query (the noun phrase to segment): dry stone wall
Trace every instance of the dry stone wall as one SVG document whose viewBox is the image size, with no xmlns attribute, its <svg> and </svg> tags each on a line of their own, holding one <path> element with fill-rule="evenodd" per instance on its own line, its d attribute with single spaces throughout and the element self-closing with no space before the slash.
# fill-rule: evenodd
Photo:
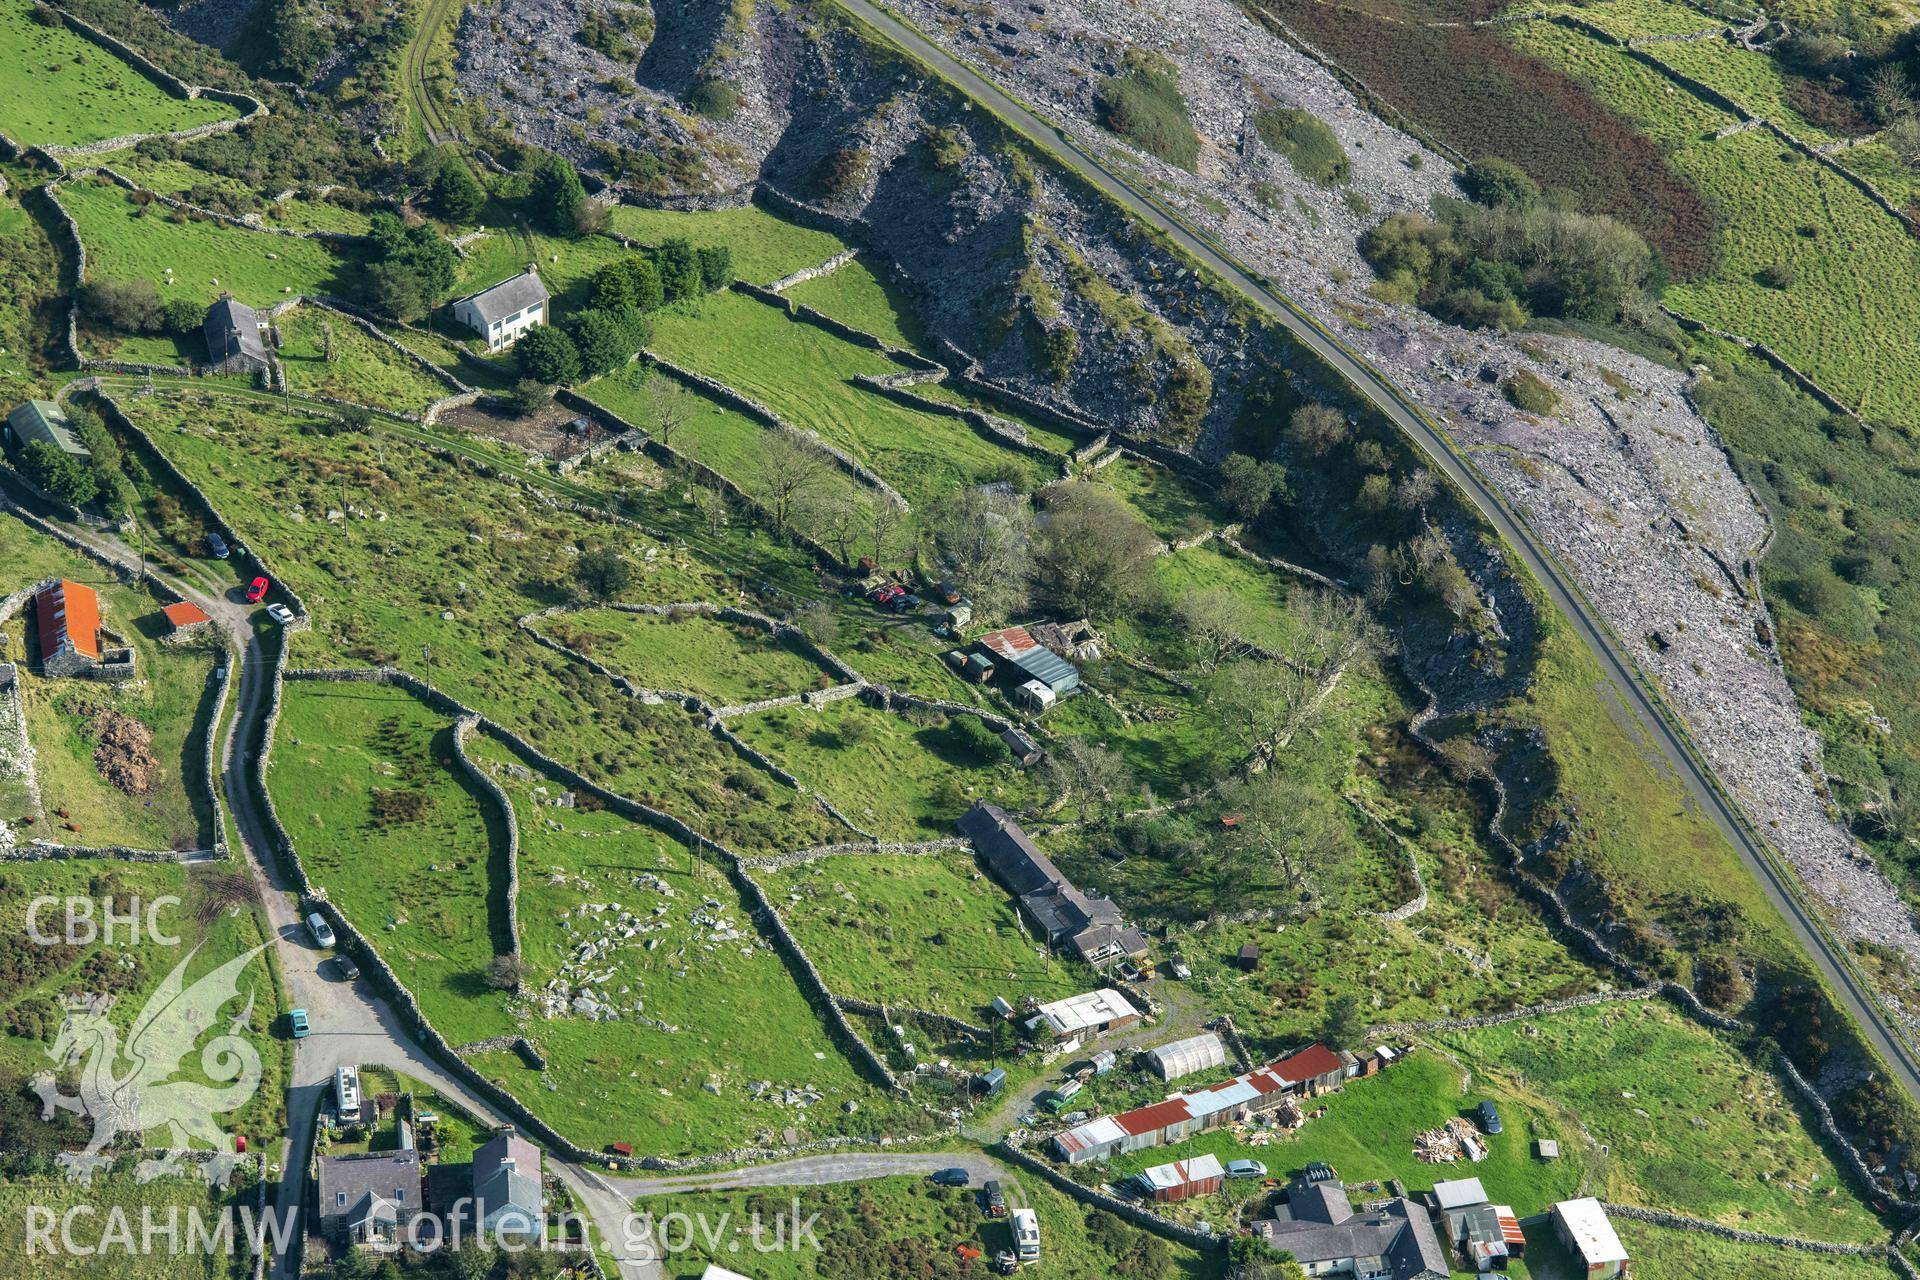
<svg viewBox="0 0 1920 1280">
<path fill-rule="evenodd" d="M 471 759 L 466 746 L 468 738 L 480 721 L 477 715 L 463 715 L 455 722 L 453 739 L 455 758 L 460 766 L 498 805 L 503 817 L 507 838 L 506 860 L 508 877 L 505 893 L 511 957 L 518 964 L 522 958 L 517 909 L 520 885 L 519 870 L 520 837 L 516 814 L 510 798 L 495 778 Z"/>
</svg>

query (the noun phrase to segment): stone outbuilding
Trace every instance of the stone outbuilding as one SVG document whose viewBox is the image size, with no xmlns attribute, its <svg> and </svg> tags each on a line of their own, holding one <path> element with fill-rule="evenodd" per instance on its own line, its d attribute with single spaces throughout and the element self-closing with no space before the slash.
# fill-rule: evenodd
<svg viewBox="0 0 1920 1280">
<path fill-rule="evenodd" d="M 203 332 L 208 349 L 210 367 L 220 372 L 247 373 L 266 372 L 271 366 L 263 334 L 265 323 L 254 309 L 226 294 L 210 307 L 203 323 Z"/>
<path fill-rule="evenodd" d="M 131 677 L 135 663 L 134 652 L 122 638 L 104 627 L 99 596 L 90 586 L 60 578 L 44 584 L 35 594 L 35 611 L 43 674 L 50 676 L 74 676 L 115 679 Z"/>
</svg>

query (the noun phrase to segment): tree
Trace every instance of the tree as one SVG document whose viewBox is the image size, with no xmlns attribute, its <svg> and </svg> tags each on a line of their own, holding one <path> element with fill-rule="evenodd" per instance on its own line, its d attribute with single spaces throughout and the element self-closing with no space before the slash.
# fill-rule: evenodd
<svg viewBox="0 0 1920 1280">
<path fill-rule="evenodd" d="M 599 268 L 592 277 L 591 298 L 593 307 L 607 309 L 631 307 L 644 312 L 658 309 L 665 301 L 659 273 L 654 263 L 645 256 L 636 254 L 618 259 Z"/>
<path fill-rule="evenodd" d="M 1898 63 L 1886 63 L 1877 68 L 1869 78 L 1867 88 L 1867 101 L 1870 113 L 1876 121 L 1884 125 L 1915 113 L 1916 107 L 1912 92 L 1912 87 L 1904 69 Z"/>
<path fill-rule="evenodd" d="M 1335 994 L 1329 1001 L 1321 1033 L 1323 1041 L 1335 1047 L 1355 1044 L 1365 1035 L 1368 1025 L 1359 1001 L 1353 993 L 1344 991 Z"/>
<path fill-rule="evenodd" d="M 94 471 L 78 459 L 44 440 L 34 440 L 23 449 L 20 456 L 21 470 L 29 480 L 56 497 L 76 507 L 92 501 L 100 489 Z"/>
<path fill-rule="evenodd" d="M 941 497 L 926 513 L 925 520 L 938 566 L 984 615 L 1004 616 L 1027 599 L 1032 560 L 1033 511 L 1026 497 L 972 486 Z M 876 526 L 876 559 L 880 553 L 881 530 Z"/>
<path fill-rule="evenodd" d="M 1203 672 L 1211 672 L 1224 662 L 1246 657 L 1252 648 L 1246 637 L 1252 623 L 1251 610 L 1243 598 L 1226 590 L 1200 590 L 1181 596 L 1175 604 L 1175 614 L 1195 653 L 1195 666 Z"/>
<path fill-rule="evenodd" d="M 1282 499 L 1287 492 L 1287 473 L 1285 467 L 1277 463 L 1260 461 L 1245 454 L 1231 453 L 1220 465 L 1218 475 L 1220 497 L 1242 521 L 1252 521 L 1259 517 L 1272 502 Z"/>
<path fill-rule="evenodd" d="M 1273 769 L 1223 789 L 1222 802 L 1239 816 L 1239 823 L 1216 833 L 1216 845 L 1223 873 L 1236 887 L 1229 891 L 1238 902 L 1257 901 L 1263 893 L 1278 890 L 1300 900 L 1322 894 L 1325 877 L 1353 851 L 1349 833 L 1325 792 Z"/>
<path fill-rule="evenodd" d="M 843 564 L 850 565 L 854 563 L 856 550 L 868 526 L 867 506 L 847 486 L 841 486 L 822 502 L 820 511 L 823 527 L 823 539 Z M 890 504 L 890 500 L 883 498 L 879 502 Z"/>
<path fill-rule="evenodd" d="M 1530 208 L 1539 201 L 1541 188 L 1517 165 L 1499 158 L 1488 158 L 1470 164 L 1462 176 L 1462 184 L 1472 199 L 1490 207 Z"/>
<path fill-rule="evenodd" d="M 1277 751 L 1313 721 L 1325 690 L 1346 664 L 1378 643 L 1375 628 L 1358 603 L 1329 593 L 1300 591 L 1288 598 L 1289 651 L 1277 661 L 1245 660 L 1222 665 L 1208 685 L 1207 696 L 1221 726 L 1248 760 L 1249 773 L 1263 769 Z"/>
<path fill-rule="evenodd" d="M 656 262 L 666 301 L 676 301 L 696 297 L 702 292 L 702 278 L 699 254 L 689 242 L 682 238 L 672 238 L 663 243 L 656 254 Z"/>
<path fill-rule="evenodd" d="M 162 314 L 162 325 L 166 332 L 181 335 L 196 333 L 202 326 L 206 309 L 197 301 L 185 297 L 170 299 L 164 303 Z"/>
<path fill-rule="evenodd" d="M 632 568 L 614 547 L 598 545 L 588 549 L 581 554 L 575 568 L 575 577 L 591 598 L 601 601 L 613 600 L 631 584 Z"/>
<path fill-rule="evenodd" d="M 486 191 L 464 164 L 449 158 L 442 163 L 429 188 L 429 202 L 436 213 L 445 220 L 458 224 L 469 223 L 479 214 L 487 199 Z"/>
<path fill-rule="evenodd" d="M 571 337 L 565 331 L 546 325 L 535 325 L 522 334 L 514 348 L 519 368 L 527 378 L 551 385 L 566 385 L 578 380 L 581 372 L 580 355 Z"/>
<path fill-rule="evenodd" d="M 648 387 L 652 418 L 649 429 L 652 436 L 664 447 L 671 448 L 673 440 L 691 420 L 693 409 L 692 396 L 684 387 L 660 377 L 653 377 Z"/>
<path fill-rule="evenodd" d="M 83 283 L 77 292 L 81 312 L 93 321 L 124 333 L 152 333 L 162 330 L 165 311 L 156 287 L 151 281 L 141 280 L 100 280 Z"/>
<path fill-rule="evenodd" d="M 535 163 L 528 195 L 529 210 L 535 223 L 552 234 L 570 236 L 578 235 L 580 210 L 588 201 L 588 196 L 573 165 L 563 157 L 547 152 Z"/>
<path fill-rule="evenodd" d="M 1056 802 L 1075 804 L 1081 822 L 1095 822 L 1103 826 L 1119 816 L 1120 809 L 1136 789 L 1134 776 L 1122 757 L 1110 748 L 1085 738 L 1069 737 L 1048 754 L 1045 769 Z"/>
<path fill-rule="evenodd" d="M 537 413 L 551 401 L 553 388 L 535 379 L 522 377 L 515 384 L 509 396 L 511 402 L 517 415 L 524 417 Z"/>
<path fill-rule="evenodd" d="M 1286 429 L 1287 438 L 1294 448 L 1306 456 L 1317 458 L 1325 455 L 1335 447 L 1345 442 L 1351 434 L 1351 428 L 1343 415 L 1331 406 L 1319 404 L 1305 404 L 1294 410 Z"/>
<path fill-rule="evenodd" d="M 838 619 L 831 606 L 825 600 L 813 600 L 802 606 L 792 615 L 791 621 L 799 630 L 815 643 L 822 646 L 831 646 L 838 637 Z"/>
<path fill-rule="evenodd" d="M 385 262 L 372 264 L 363 277 L 362 291 L 368 305 L 378 312 L 402 321 L 417 320 L 429 310 L 430 301 L 422 280 L 417 272 L 402 263 Z"/>
<path fill-rule="evenodd" d="M 517 989 L 522 979 L 523 967 L 519 958 L 511 954 L 498 954 L 491 959 L 487 967 L 486 978 L 488 986 L 496 990 L 505 990 L 509 991 Z"/>
<path fill-rule="evenodd" d="M 734 279 L 731 249 L 725 246 L 705 246 L 698 249 L 698 262 L 701 281 L 706 291 L 711 292 L 725 288 Z"/>
<path fill-rule="evenodd" d="M 635 308 L 627 307 L 616 311 L 591 308 L 575 312 L 565 321 L 565 330 L 572 339 L 578 354 L 581 375 L 589 378 L 609 372 L 627 362 L 644 343 L 648 335 L 646 321 Z"/>
<path fill-rule="evenodd" d="M 1037 579 L 1054 604 L 1072 614 L 1109 617 L 1124 613 L 1142 602 L 1153 589 L 1152 565 L 1161 543 L 1144 521 L 1124 500 L 1104 489 L 1084 483 L 1055 484 L 1042 494 L 1047 514 L 1036 536 L 1034 561 Z"/>
<path fill-rule="evenodd" d="M 820 451 L 802 438 L 788 431 L 774 430 L 763 433 L 754 480 L 755 492 L 776 528 L 786 529 L 799 508 L 805 504 L 826 474 L 827 464 Z"/>
<path fill-rule="evenodd" d="M 694 488 L 692 492 L 693 505 L 700 516 L 710 537 L 717 537 L 727 526 L 731 517 L 731 502 L 726 492 L 717 488 L 702 485 Z"/>
</svg>

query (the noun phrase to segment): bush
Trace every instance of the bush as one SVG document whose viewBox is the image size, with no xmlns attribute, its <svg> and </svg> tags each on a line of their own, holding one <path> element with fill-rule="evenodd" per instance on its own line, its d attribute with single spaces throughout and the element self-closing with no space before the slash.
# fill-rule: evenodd
<svg viewBox="0 0 1920 1280">
<path fill-rule="evenodd" d="M 43 440 L 36 440 L 26 446 L 20 453 L 20 468 L 28 479 L 53 495 L 75 506 L 83 505 L 97 496 L 99 489 L 96 473 L 80 460 Z"/>
<path fill-rule="evenodd" d="M 631 584 L 632 568 L 612 547 L 598 546 L 583 552 L 576 566 L 575 577 L 587 594 L 595 600 L 604 601 L 614 599 Z"/>
<path fill-rule="evenodd" d="M 1096 92 L 1096 103 L 1103 126 L 1159 158 L 1183 168 L 1194 169 L 1200 146 L 1178 80 L 1177 68 L 1161 56 L 1143 50 L 1129 50 L 1124 73 L 1101 81 Z"/>
<path fill-rule="evenodd" d="M 445 220 L 455 223 L 469 223 L 479 214 L 487 199 L 487 192 L 462 163 L 450 159 L 443 162 L 429 189 L 429 201 L 435 212 Z"/>
<path fill-rule="evenodd" d="M 1330 187 L 1348 182 L 1351 172 L 1350 161 L 1340 142 L 1328 125 L 1308 112 L 1289 108 L 1268 108 L 1255 116 L 1255 128 L 1265 144 L 1285 157 L 1298 173 L 1319 185 Z"/>
<path fill-rule="evenodd" d="M 688 104 L 695 113 L 707 118 L 721 121 L 730 120 L 738 109 L 738 93 L 731 85 L 722 80 L 710 78 L 699 81 L 688 94 Z"/>
<path fill-rule="evenodd" d="M 643 312 L 659 309 L 666 299 L 659 271 L 653 261 L 642 255 L 627 255 L 600 267 L 592 277 L 591 298 L 593 307 L 604 309 L 634 308 Z"/>
<path fill-rule="evenodd" d="M 829 195 L 846 196 L 859 191 L 865 184 L 870 162 L 867 152 L 862 147 L 841 147 L 823 158 L 815 172 L 815 181 L 820 190 Z"/>
<path fill-rule="evenodd" d="M 186 298 L 173 298 L 164 303 L 162 314 L 162 325 L 165 331 L 174 334 L 191 334 L 201 329 L 205 316 L 205 309 L 196 301 Z"/>
<path fill-rule="evenodd" d="M 698 252 L 686 239 L 676 238 L 664 242 L 655 254 L 655 262 L 661 281 L 665 298 L 668 302 L 697 297 L 702 289 L 701 261 Z"/>
<path fill-rule="evenodd" d="M 1756 276 L 1757 282 L 1768 288 L 1783 291 L 1791 288 L 1797 280 L 1797 274 L 1791 265 L 1783 261 L 1771 264 L 1761 269 Z"/>
<path fill-rule="evenodd" d="M 1519 166 L 1498 158 L 1490 158 L 1469 164 L 1460 181 L 1470 198 L 1487 207 L 1531 208 L 1538 202 L 1541 192 L 1539 187 Z"/>
<path fill-rule="evenodd" d="M 588 309 L 576 312 L 565 321 L 565 330 L 577 350 L 581 375 L 589 378 L 609 372 L 627 362 L 640 348 L 649 336 L 647 323 L 636 308 L 624 308 L 616 310 Z"/>
<path fill-rule="evenodd" d="M 552 387 L 531 378 L 522 378 L 517 381 L 508 396 L 517 415 L 524 417 L 530 416 L 538 412 L 551 401 Z"/>
<path fill-rule="evenodd" d="M 164 308 L 157 289 L 149 280 L 103 280 L 84 283 L 77 292 L 80 310 L 92 321 L 123 333 L 153 333 L 161 330 L 165 322 Z"/>
<path fill-rule="evenodd" d="M 702 285 L 709 292 L 717 291 L 728 286 L 733 278 L 733 265 L 730 247 L 722 246 L 705 246 L 698 250 L 698 266 Z"/>
<path fill-rule="evenodd" d="M 1551 416 L 1559 410 L 1561 403 L 1559 395 L 1552 385 L 1529 370 L 1519 369 L 1500 382 L 1501 390 L 1506 399 L 1517 408 L 1537 416 Z"/>
<path fill-rule="evenodd" d="M 580 233 L 580 214 L 588 202 L 588 196 L 573 165 L 563 157 L 547 152 L 534 166 L 527 202 L 532 220 L 541 228 L 555 235 L 572 236 Z"/>
<path fill-rule="evenodd" d="M 552 385 L 566 385 L 578 380 L 581 372 L 580 354 L 572 338 L 562 330 L 545 325 L 535 325 L 523 334 L 514 347 L 519 368 L 527 379 Z"/>
</svg>

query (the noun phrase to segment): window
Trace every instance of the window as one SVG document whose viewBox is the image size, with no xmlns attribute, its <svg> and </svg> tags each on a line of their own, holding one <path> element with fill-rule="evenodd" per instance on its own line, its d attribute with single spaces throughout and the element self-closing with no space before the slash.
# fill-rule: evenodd
<svg viewBox="0 0 1920 1280">
<path fill-rule="evenodd" d="M 343 1191 L 336 1193 L 336 1203 L 338 1208 L 344 1208 L 347 1203 L 347 1193 Z"/>
<path fill-rule="evenodd" d="M 395 1199 L 396 1203 L 405 1204 L 406 1194 L 404 1188 L 395 1188 Z"/>
</svg>

